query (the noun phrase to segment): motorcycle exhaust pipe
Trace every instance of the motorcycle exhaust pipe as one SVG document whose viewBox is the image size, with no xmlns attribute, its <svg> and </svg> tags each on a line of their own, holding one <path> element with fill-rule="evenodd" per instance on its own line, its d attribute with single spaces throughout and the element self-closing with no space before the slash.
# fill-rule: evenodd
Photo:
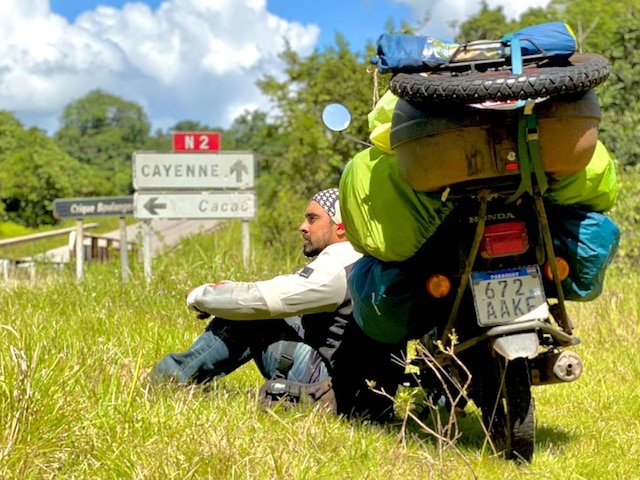
<svg viewBox="0 0 640 480">
<path fill-rule="evenodd" d="M 582 363 L 580 358 L 575 352 L 569 351 L 562 351 L 562 352 L 536 358 L 532 360 L 530 364 L 532 383 L 534 385 L 543 385 L 572 382 L 579 378 L 582 373 Z"/>
</svg>

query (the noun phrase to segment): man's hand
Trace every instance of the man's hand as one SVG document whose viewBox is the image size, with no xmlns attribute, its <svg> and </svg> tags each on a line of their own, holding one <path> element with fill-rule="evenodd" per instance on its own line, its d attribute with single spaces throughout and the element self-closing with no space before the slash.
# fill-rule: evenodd
<svg viewBox="0 0 640 480">
<path fill-rule="evenodd" d="M 195 304 L 197 299 L 204 289 L 212 285 L 204 284 L 197 287 L 192 288 L 187 291 L 186 298 L 187 307 L 197 313 L 196 318 L 203 320 L 208 318 L 212 315 L 199 309 Z"/>
<path fill-rule="evenodd" d="M 200 312 L 196 314 L 196 318 L 200 320 L 205 320 L 211 317 L 211 314 L 205 312 L 199 311 L 197 312 Z"/>
</svg>

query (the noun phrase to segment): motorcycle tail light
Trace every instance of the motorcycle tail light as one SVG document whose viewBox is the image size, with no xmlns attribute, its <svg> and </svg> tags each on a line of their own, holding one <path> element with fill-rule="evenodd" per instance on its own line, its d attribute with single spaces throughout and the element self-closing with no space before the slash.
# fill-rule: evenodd
<svg viewBox="0 0 640 480">
<path fill-rule="evenodd" d="M 516 255 L 526 252 L 529 247 L 528 237 L 525 222 L 519 221 L 508 222 L 486 225 L 480 248 L 480 253 L 483 258 L 492 258 Z"/>
<path fill-rule="evenodd" d="M 441 274 L 433 274 L 427 279 L 426 284 L 426 289 L 429 294 L 430 295 L 435 298 L 442 298 L 449 294 L 451 287 L 451 283 L 450 279 L 446 276 Z"/>
<path fill-rule="evenodd" d="M 561 281 L 567 278 L 570 272 L 570 268 L 567 261 L 560 257 L 556 257 L 556 264 L 559 277 Z M 543 267 L 544 274 L 549 280 L 553 280 L 553 274 L 551 270 L 551 266 L 549 261 L 546 261 Z"/>
</svg>

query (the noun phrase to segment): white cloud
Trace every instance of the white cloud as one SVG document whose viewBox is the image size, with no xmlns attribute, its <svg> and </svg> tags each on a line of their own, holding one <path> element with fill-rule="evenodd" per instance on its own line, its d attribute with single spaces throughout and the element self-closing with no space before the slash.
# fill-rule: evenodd
<svg viewBox="0 0 640 480">
<path fill-rule="evenodd" d="M 226 126 L 247 108 L 268 108 L 263 97 L 255 86 L 255 80 L 265 73 L 277 73 L 283 68 L 276 56 L 287 39 L 294 50 L 303 55 L 311 52 L 319 39 L 320 27 L 285 20 L 268 12 L 266 0 L 164 0 L 155 11 L 143 3 L 132 0 L 120 9 L 103 6 L 83 13 L 72 23 L 51 11 L 49 0 L 0 0 L 0 109 L 14 111 L 27 126 L 36 125 L 51 131 L 57 129 L 57 119 L 66 105 L 97 87 L 143 106 L 155 128 L 166 128 L 182 120 L 194 120 L 213 126 Z M 448 40 L 453 37 L 452 21 L 462 21 L 480 10 L 480 0 L 390 0 L 412 6 L 416 18 L 423 18 L 426 11 L 431 19 L 422 33 Z M 487 0 L 491 8 L 501 4 L 507 17 L 516 17 L 528 8 L 546 5 L 549 0 Z"/>
<path fill-rule="evenodd" d="M 392 0 L 398 3 L 409 5 L 414 10 L 417 19 L 428 17 L 430 20 L 424 28 L 424 33 L 445 40 L 452 40 L 455 35 L 455 29 L 451 27 L 452 22 L 460 23 L 479 12 L 481 7 L 481 0 L 431 0 L 427 3 L 423 0 Z M 502 10 L 508 19 L 518 18 L 523 12 L 531 8 L 546 7 L 551 0 L 486 0 L 487 5 L 493 9 L 502 5 Z"/>
<path fill-rule="evenodd" d="M 253 83 L 262 74 L 282 70 L 277 57 L 287 37 L 293 49 L 303 54 L 311 53 L 320 34 L 317 26 L 288 22 L 269 13 L 264 0 L 165 0 L 156 11 L 141 3 L 128 3 L 121 9 L 102 6 L 82 14 L 72 24 L 50 10 L 49 0 L 0 0 L 0 109 L 15 111 L 26 124 L 34 124 L 50 130 L 56 127 L 54 120 L 68 103 L 94 89 L 99 88 L 142 105 L 156 127 L 166 128 L 181 120 L 192 119 L 215 126 L 225 126 L 248 106 L 265 106 L 265 101 Z"/>
</svg>

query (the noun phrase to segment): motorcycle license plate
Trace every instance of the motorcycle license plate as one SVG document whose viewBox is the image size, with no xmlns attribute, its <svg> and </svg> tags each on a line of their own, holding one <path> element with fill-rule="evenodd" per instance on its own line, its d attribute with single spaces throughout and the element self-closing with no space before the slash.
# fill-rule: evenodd
<svg viewBox="0 0 640 480">
<path fill-rule="evenodd" d="M 549 311 L 542 285 L 540 271 L 537 265 L 513 269 L 509 269 L 487 272 L 471 272 L 471 283 L 477 319 L 480 326 L 489 326 L 505 324 L 534 319 L 546 319 L 549 315 Z"/>
</svg>

